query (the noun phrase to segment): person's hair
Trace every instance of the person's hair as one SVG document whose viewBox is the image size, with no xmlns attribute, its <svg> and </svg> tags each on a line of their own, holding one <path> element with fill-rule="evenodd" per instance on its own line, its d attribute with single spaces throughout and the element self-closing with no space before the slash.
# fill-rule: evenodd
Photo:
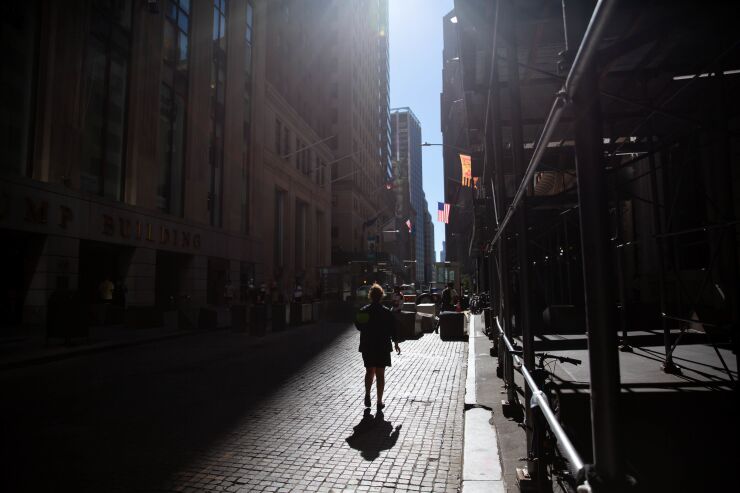
<svg viewBox="0 0 740 493">
<path fill-rule="evenodd" d="M 452 288 L 454 288 L 454 283 L 452 282 L 448 282 L 447 287 Z"/>
<path fill-rule="evenodd" d="M 371 287 L 368 294 L 369 299 L 374 302 L 380 302 L 385 294 L 383 288 L 379 284 L 375 283 Z"/>
</svg>

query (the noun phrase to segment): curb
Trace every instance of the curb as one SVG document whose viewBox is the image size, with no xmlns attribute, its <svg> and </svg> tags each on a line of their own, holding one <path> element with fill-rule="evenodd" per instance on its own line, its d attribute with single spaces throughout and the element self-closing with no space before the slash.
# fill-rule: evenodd
<svg viewBox="0 0 740 493">
<path fill-rule="evenodd" d="M 465 399 L 463 449 L 463 467 L 461 493 L 505 493 L 506 491 L 502 475 L 502 470 L 495 427 L 490 422 L 492 411 L 477 403 L 476 380 L 475 347 L 477 334 L 476 329 L 477 316 L 471 315 L 469 319 L 469 344 Z"/>
</svg>

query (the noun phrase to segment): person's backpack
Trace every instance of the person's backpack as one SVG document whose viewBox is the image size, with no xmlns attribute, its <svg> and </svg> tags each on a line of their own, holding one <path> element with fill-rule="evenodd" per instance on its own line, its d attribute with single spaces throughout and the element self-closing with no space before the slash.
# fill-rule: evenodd
<svg viewBox="0 0 740 493">
<path fill-rule="evenodd" d="M 357 330 L 361 331 L 367 327 L 370 321 L 369 305 L 359 309 L 356 315 L 354 324 Z"/>
</svg>

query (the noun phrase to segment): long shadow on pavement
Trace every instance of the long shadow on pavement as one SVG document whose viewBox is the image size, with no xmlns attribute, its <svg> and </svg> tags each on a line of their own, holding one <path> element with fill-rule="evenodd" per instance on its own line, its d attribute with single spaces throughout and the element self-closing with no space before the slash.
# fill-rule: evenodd
<svg viewBox="0 0 740 493">
<path fill-rule="evenodd" d="M 372 461 L 379 457 L 381 451 L 390 449 L 395 446 L 398 440 L 401 428 L 401 424 L 394 428 L 391 422 L 385 420 L 385 417 L 382 411 L 378 411 L 374 418 L 369 409 L 365 409 L 362 420 L 353 428 L 353 434 L 345 439 L 350 447 L 360 451 L 363 458 L 368 461 Z"/>
<path fill-rule="evenodd" d="M 233 337 L 224 341 L 238 341 L 238 335 L 212 333 L 130 349 L 92 355 L 23 372 L 0 374 L 0 387 L 4 389 L 0 414 L 0 474 L 3 491 L 146 491 L 159 489 L 175 471 L 179 471 L 229 433 L 259 402 L 321 352 L 329 348 L 333 340 L 350 328 L 349 324 L 328 324 L 318 330 L 300 329 L 292 330 L 257 345 L 231 347 L 225 342 L 215 343 L 216 349 L 209 350 L 206 338 Z"/>
</svg>

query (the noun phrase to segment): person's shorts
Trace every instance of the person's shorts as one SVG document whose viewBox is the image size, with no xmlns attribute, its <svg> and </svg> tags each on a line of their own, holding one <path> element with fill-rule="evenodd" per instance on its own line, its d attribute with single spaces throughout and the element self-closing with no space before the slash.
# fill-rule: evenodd
<svg viewBox="0 0 740 493">
<path fill-rule="evenodd" d="M 363 352 L 362 355 L 364 367 L 368 368 L 371 367 L 375 368 L 386 367 L 391 367 L 391 356 L 390 352 L 375 353 Z"/>
</svg>

